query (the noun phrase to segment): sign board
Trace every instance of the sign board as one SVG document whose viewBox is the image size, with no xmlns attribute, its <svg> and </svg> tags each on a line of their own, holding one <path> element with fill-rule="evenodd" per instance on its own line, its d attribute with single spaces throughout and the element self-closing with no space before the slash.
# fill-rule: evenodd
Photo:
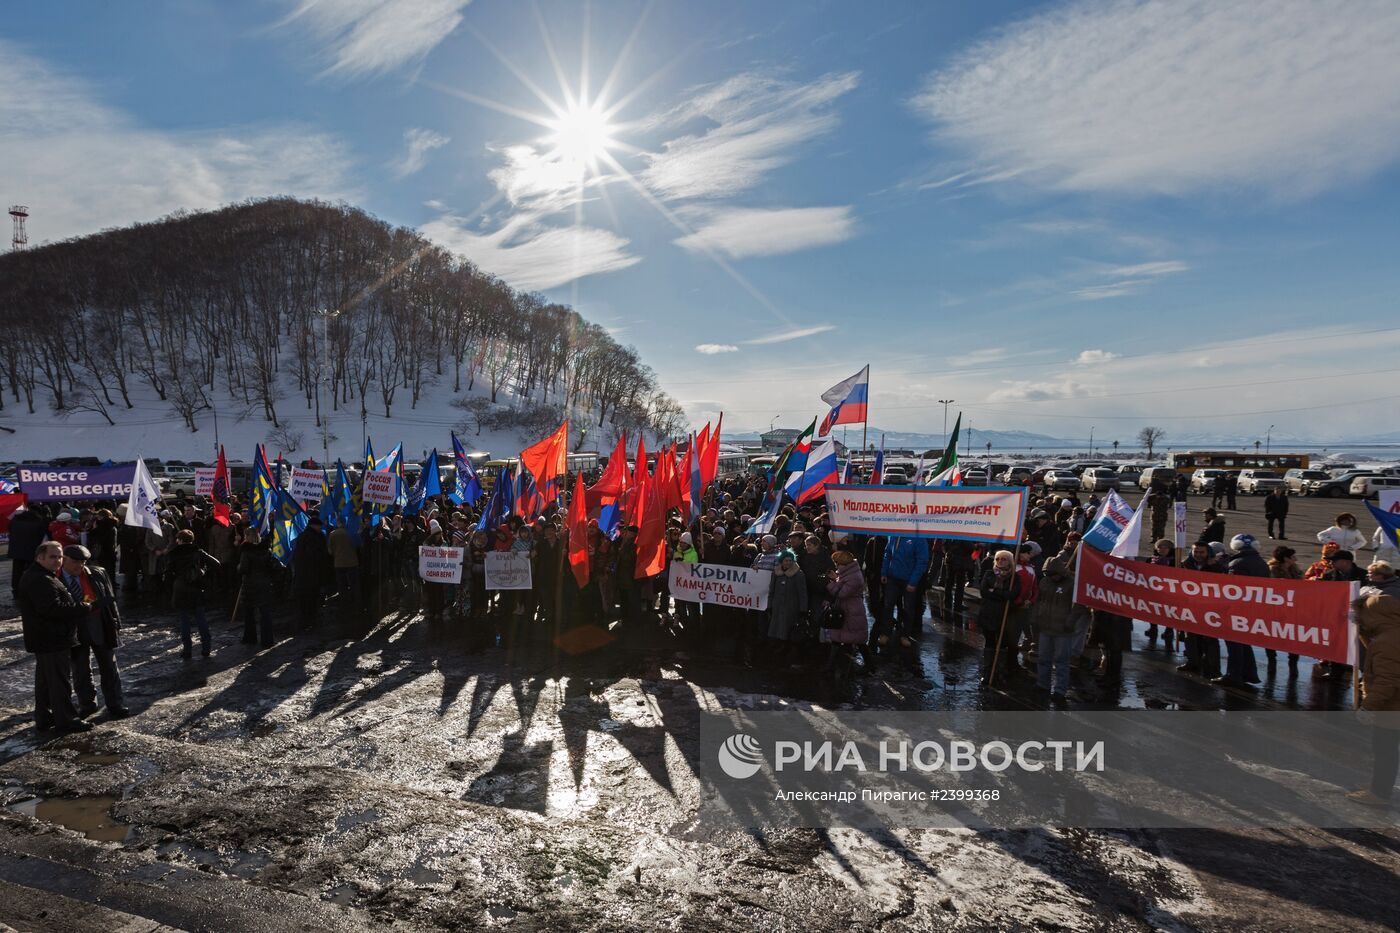
<svg viewBox="0 0 1400 933">
<path fill-rule="evenodd" d="M 373 471 L 364 474 L 362 489 L 362 497 L 365 502 L 381 505 L 393 505 L 396 499 L 397 483 L 397 478 L 394 473 L 387 472 Z"/>
<path fill-rule="evenodd" d="M 528 590 L 532 588 L 532 568 L 528 553 L 500 552 L 492 551 L 485 555 L 485 589 L 490 590 Z"/>
<path fill-rule="evenodd" d="M 1400 490 L 1394 489 L 1387 489 L 1379 491 L 1378 507 L 1381 511 L 1393 514 L 1400 514 Z"/>
<path fill-rule="evenodd" d="M 293 467 L 289 492 L 292 498 L 301 502 L 312 501 L 319 501 L 322 496 L 323 476 L 320 470 L 307 469 Z"/>
<path fill-rule="evenodd" d="M 1186 548 L 1188 535 L 1187 528 L 1188 519 L 1186 502 L 1174 502 L 1174 547 L 1180 549 Z"/>
<path fill-rule="evenodd" d="M 772 576 L 771 571 L 712 564 L 675 562 L 670 564 L 669 591 L 673 598 L 689 602 L 754 610 L 763 610 L 767 608 Z"/>
<path fill-rule="evenodd" d="M 195 495 L 207 497 L 212 497 L 214 479 L 215 479 L 216 468 L 195 468 Z"/>
<path fill-rule="evenodd" d="M 827 487 L 826 494 L 832 529 L 853 534 L 928 537 L 1014 545 L 1022 539 L 1026 491 L 1024 487 L 996 488 L 831 485 Z"/>
<path fill-rule="evenodd" d="M 1295 580 L 1238 576 L 1195 571 L 1118 558 L 1081 546 L 1077 566 L 1074 601 L 1085 606 L 1194 634 L 1348 664 L 1348 613 L 1355 590 L 1352 583 Z"/>
<path fill-rule="evenodd" d="M 452 547 L 419 546 L 419 574 L 421 579 L 427 582 L 450 584 L 459 584 L 462 578 L 464 549 Z"/>
<path fill-rule="evenodd" d="M 104 499 L 123 500 L 129 497 L 135 469 L 134 462 L 107 467 L 85 467 L 26 465 L 18 468 L 20 488 L 32 502 L 51 501 L 71 501 Z"/>
</svg>

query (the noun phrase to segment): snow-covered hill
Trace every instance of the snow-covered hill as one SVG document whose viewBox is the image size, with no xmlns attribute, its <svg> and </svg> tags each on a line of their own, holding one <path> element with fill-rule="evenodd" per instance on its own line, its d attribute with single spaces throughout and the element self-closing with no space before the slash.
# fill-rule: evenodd
<svg viewBox="0 0 1400 933">
<path fill-rule="evenodd" d="M 314 412 L 286 398 L 278 413 L 289 434 L 301 438 L 294 447 L 259 414 L 241 415 L 242 406 L 224 397 L 213 412 L 206 410 L 195 416 L 199 431 L 191 433 L 178 416 L 147 387 L 133 392 L 134 409 L 113 411 L 117 426 L 109 426 L 100 415 L 84 412 L 61 418 L 49 410 L 28 414 L 8 396 L 0 418 L 0 461 L 43 463 L 57 457 L 89 456 L 120 461 L 137 457 L 213 461 L 220 442 L 231 460 L 249 460 L 257 443 L 265 443 L 271 457 L 280 452 L 289 459 L 323 458 L 323 431 L 316 426 Z M 358 406 L 331 412 L 328 422 L 330 460 L 357 461 L 362 455 L 366 432 L 380 455 L 402 440 L 407 458 L 417 459 L 436 446 L 442 452 L 451 452 L 450 431 L 456 427 L 468 451 L 488 451 L 497 456 L 511 456 L 540 437 L 526 437 L 516 430 L 462 431 L 459 426 L 470 420 L 462 410 L 451 405 L 452 400 L 467 394 L 489 397 L 489 390 L 479 383 L 473 393 L 454 393 L 450 384 L 426 391 L 417 408 L 396 402 L 390 419 L 372 410 L 362 424 Z M 573 449 L 610 451 L 617 435 L 575 417 L 570 423 Z M 509 405 L 517 400 L 503 392 L 498 401 Z"/>
</svg>

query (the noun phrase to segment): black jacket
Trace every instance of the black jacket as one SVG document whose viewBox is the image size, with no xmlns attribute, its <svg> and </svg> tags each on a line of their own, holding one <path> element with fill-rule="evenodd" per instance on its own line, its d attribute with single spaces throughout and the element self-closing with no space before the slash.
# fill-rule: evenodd
<svg viewBox="0 0 1400 933">
<path fill-rule="evenodd" d="M 121 625 L 121 618 L 114 588 L 103 567 L 88 564 L 89 579 L 96 595 L 96 605 L 100 611 L 97 619 L 86 617 L 78 624 L 77 636 L 80 643 L 114 648 L 119 646 L 119 632 Z"/>
<path fill-rule="evenodd" d="M 1264 513 L 1266 518 L 1278 518 L 1287 516 L 1289 509 L 1289 498 L 1285 495 L 1275 495 L 1271 493 L 1264 499 Z"/>
<path fill-rule="evenodd" d="M 21 613 L 24 645 L 27 652 L 42 653 L 65 650 L 77 645 L 77 625 L 90 611 L 73 598 L 57 575 L 52 574 L 36 563 L 26 569 L 21 579 L 18 592 L 18 602 Z"/>
<path fill-rule="evenodd" d="M 291 558 L 291 564 L 293 575 L 293 587 L 298 593 L 315 593 L 333 577 L 333 570 L 326 537 L 319 527 L 309 527 L 298 536 Z"/>
<path fill-rule="evenodd" d="M 13 560 L 33 561 L 36 549 L 47 537 L 48 521 L 42 516 L 32 510 L 26 510 L 16 515 L 11 519 L 9 533 L 9 554 Z"/>
<path fill-rule="evenodd" d="M 1261 577 L 1270 577 L 1271 573 L 1266 560 L 1255 550 L 1247 548 L 1242 550 L 1229 562 L 1228 571 L 1230 575 Z"/>
</svg>

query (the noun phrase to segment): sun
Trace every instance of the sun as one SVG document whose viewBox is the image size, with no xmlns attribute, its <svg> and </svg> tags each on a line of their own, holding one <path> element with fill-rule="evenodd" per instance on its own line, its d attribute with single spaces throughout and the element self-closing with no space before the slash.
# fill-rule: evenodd
<svg viewBox="0 0 1400 933">
<path fill-rule="evenodd" d="M 563 164 L 571 166 L 580 174 L 596 171 L 600 161 L 616 143 L 613 137 L 614 129 L 607 112 L 600 104 L 579 102 L 570 105 L 549 122 L 550 134 L 545 138 L 553 157 Z"/>
</svg>

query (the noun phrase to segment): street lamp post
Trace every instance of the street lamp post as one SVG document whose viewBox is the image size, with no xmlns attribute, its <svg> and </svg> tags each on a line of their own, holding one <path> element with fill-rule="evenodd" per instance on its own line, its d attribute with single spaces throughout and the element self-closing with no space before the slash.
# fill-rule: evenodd
<svg viewBox="0 0 1400 933">
<path fill-rule="evenodd" d="M 948 440 L 947 423 L 948 406 L 956 400 L 948 399 L 942 399 L 937 401 L 944 406 L 943 421 L 943 432 L 945 440 L 944 446 L 946 448 Z"/>
<path fill-rule="evenodd" d="M 1266 454 L 1270 453 L 1271 433 L 1275 425 L 1271 424 L 1266 433 Z"/>
<path fill-rule="evenodd" d="M 1094 445 L 1093 439 L 1095 427 L 1091 426 L 1091 429 L 1089 439 L 1089 457 L 1092 458 Z"/>
<path fill-rule="evenodd" d="M 773 427 L 777 420 L 780 420 L 781 416 L 780 414 L 774 416 L 770 421 L 770 426 L 769 431 L 771 434 Z"/>
</svg>

